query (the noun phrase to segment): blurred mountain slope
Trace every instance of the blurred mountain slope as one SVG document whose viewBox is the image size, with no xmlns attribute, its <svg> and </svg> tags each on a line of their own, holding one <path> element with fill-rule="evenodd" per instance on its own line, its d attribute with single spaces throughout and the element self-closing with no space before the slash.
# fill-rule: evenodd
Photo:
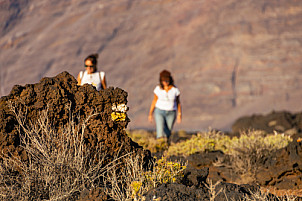
<svg viewBox="0 0 302 201">
<path fill-rule="evenodd" d="M 14 84 L 36 83 L 44 76 L 52 77 L 65 70 L 76 76 L 83 68 L 83 60 L 88 54 L 97 52 L 100 56 L 98 68 L 106 72 L 108 85 L 122 88 L 129 93 L 130 121 L 129 128 L 154 128 L 147 121 L 148 110 L 153 97 L 152 91 L 158 82 L 158 74 L 163 68 L 172 71 L 176 85 L 180 88 L 184 119 L 182 124 L 176 125 L 176 129 L 199 130 L 210 127 L 227 130 L 238 117 L 255 113 L 267 113 L 273 110 L 298 111 L 302 109 L 300 102 L 302 95 L 302 1 L 294 0 L 247 0 L 243 1 L 231 0 L 109 0 L 9 0 L 0 0 L 0 95 L 7 95 Z"/>
</svg>

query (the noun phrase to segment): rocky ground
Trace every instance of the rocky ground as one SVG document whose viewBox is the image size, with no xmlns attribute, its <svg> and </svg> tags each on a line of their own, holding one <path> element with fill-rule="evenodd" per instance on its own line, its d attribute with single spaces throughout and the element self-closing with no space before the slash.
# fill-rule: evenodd
<svg viewBox="0 0 302 201">
<path fill-rule="evenodd" d="M 256 168 L 255 177 L 250 178 L 250 175 L 237 175 L 231 167 L 215 165 L 213 164 L 219 160 L 228 160 L 226 155 L 220 151 L 195 153 L 183 159 L 188 161 L 191 166 L 197 169 L 209 168 L 209 173 L 208 177 L 214 182 L 221 181 L 240 184 L 246 183 L 257 184 L 268 189 L 273 189 L 284 195 L 284 191 L 291 192 L 293 189 L 295 195 L 302 196 L 300 189 L 302 188 L 302 146 L 301 119 L 301 113 L 277 112 L 273 112 L 266 115 L 258 115 L 246 116 L 239 119 L 232 125 L 233 131 L 225 134 L 231 136 L 239 136 L 239 132 L 242 132 L 250 130 L 262 130 L 272 134 L 275 131 L 291 136 L 293 140 L 289 145 L 272 153 L 271 152 L 271 157 L 259 162 Z M 179 139 L 176 134 L 173 141 L 177 142 L 185 139 L 186 138 Z"/>
<path fill-rule="evenodd" d="M 218 159 L 222 159 L 226 157 L 223 152 L 218 151 L 205 153 L 197 153 L 190 156 L 186 158 L 192 166 L 196 168 L 209 167 L 210 169 L 210 177 L 214 182 L 221 181 L 240 183 L 247 183 L 254 182 L 262 186 L 274 187 L 277 189 L 290 189 L 297 190 L 301 189 L 302 182 L 301 167 L 301 148 L 302 144 L 301 142 L 297 142 L 298 136 L 294 136 L 294 141 L 285 148 L 277 151 L 273 153 L 271 158 L 267 160 L 260 162 L 257 166 L 257 170 L 255 174 L 256 178 L 249 179 L 250 175 L 243 176 L 235 173 L 230 167 L 213 165 Z"/>
<path fill-rule="evenodd" d="M 111 88 L 98 92 L 91 85 L 77 86 L 76 81 L 69 73 L 64 72 L 52 78 L 43 78 L 38 84 L 30 84 L 23 86 L 15 86 L 9 95 L 5 96 L 0 99 L 0 149 L 2 153 L 17 157 L 24 161 L 28 160 L 28 155 L 20 145 L 20 140 L 18 132 L 18 123 L 9 106 L 12 102 L 20 111 L 24 110 L 26 104 L 26 124 L 38 118 L 39 112 L 47 107 L 54 127 L 59 129 L 68 119 L 70 114 L 70 110 L 80 115 L 88 115 L 94 111 L 98 111 L 97 115 L 92 117 L 88 126 L 84 133 L 85 141 L 85 148 L 93 151 L 101 146 L 104 152 L 107 152 L 106 162 L 108 163 L 113 160 L 117 153 L 124 154 L 131 152 L 139 153 L 143 154 L 146 165 L 152 159 L 150 151 L 145 150 L 126 135 L 125 129 L 129 121 L 127 115 L 117 115 L 124 113 L 120 111 L 115 111 L 113 104 L 127 104 L 127 93 L 121 89 L 117 88 Z M 209 186 L 212 186 L 206 178 L 223 181 L 215 186 L 214 191 L 218 192 L 223 188 L 223 192 L 216 196 L 216 200 L 238 200 L 250 197 L 259 190 L 260 186 L 256 184 L 237 184 L 230 182 L 234 180 L 234 175 L 229 176 L 228 169 L 222 167 L 215 170 L 210 164 L 217 160 L 217 156 L 224 156 L 221 152 L 201 153 L 193 155 L 187 158 L 189 161 L 189 167 L 185 170 L 183 179 L 174 184 L 164 184 L 148 192 L 145 196 L 146 200 L 211 200 L 212 196 Z M 257 173 L 257 180 L 260 185 L 266 185 L 275 186 L 279 188 L 298 189 L 302 187 L 301 177 L 302 167 L 301 161 L 302 153 L 301 147 L 302 142 L 296 139 L 300 136 L 294 136 L 294 141 L 285 148 L 277 151 L 271 159 L 272 160 L 264 161 L 263 167 Z M 104 193 L 101 188 L 95 188 L 88 192 L 75 196 L 76 199 L 85 200 L 105 200 L 110 199 Z M 286 121 L 292 125 L 287 128 L 291 127 L 299 129 L 294 118 L 290 118 L 294 122 Z M 243 124 L 235 124 L 237 129 L 246 128 L 247 123 Z M 272 194 L 265 195 L 272 200 L 278 200 L 278 197 Z M 252 126 L 254 120 L 246 117 L 244 122 L 248 122 Z M 286 128 L 278 119 L 274 119 L 280 127 Z M 268 119 L 272 120 L 268 115 Z"/>
<path fill-rule="evenodd" d="M 263 130 L 269 133 L 273 133 L 275 131 L 291 136 L 293 140 L 288 146 L 280 150 L 278 150 L 273 154 L 271 159 L 264 162 L 263 167 L 258 171 L 256 176 L 258 182 L 262 185 L 271 185 L 283 189 L 302 189 L 302 144 L 301 140 L 302 135 L 301 124 L 301 113 L 277 112 L 273 112 L 266 115 L 255 115 L 247 117 L 243 117 L 239 119 L 234 123 L 233 128 L 234 134 L 240 130 L 244 131 L 245 130 L 252 129 Z"/>
</svg>

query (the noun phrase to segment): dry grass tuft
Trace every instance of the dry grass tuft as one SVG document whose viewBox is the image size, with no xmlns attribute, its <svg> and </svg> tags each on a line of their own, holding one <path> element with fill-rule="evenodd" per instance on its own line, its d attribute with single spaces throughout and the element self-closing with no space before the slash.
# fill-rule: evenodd
<svg viewBox="0 0 302 201">
<path fill-rule="evenodd" d="M 204 184 L 208 190 L 210 199 L 210 201 L 215 201 L 215 199 L 217 196 L 217 195 L 221 193 L 224 189 L 222 187 L 220 190 L 219 189 L 217 193 L 216 188 L 220 183 L 220 181 L 218 181 L 214 184 L 213 185 L 213 181 L 209 179 L 207 179 L 207 183 L 204 183 Z"/>
<path fill-rule="evenodd" d="M 144 194 L 148 192 L 149 190 L 157 187 L 164 183 L 173 183 L 182 178 L 184 169 L 186 168 L 186 164 L 182 164 L 179 162 L 174 162 L 168 161 L 166 157 L 163 157 L 155 161 L 154 160 L 154 164 L 150 164 L 150 169 L 146 171 L 142 165 L 142 156 L 130 154 L 119 159 L 121 159 L 127 162 L 123 170 L 120 172 L 115 168 L 111 168 L 107 170 L 106 177 L 104 177 L 105 190 L 107 194 L 115 200 L 140 200 L 144 199 Z"/>
<path fill-rule="evenodd" d="M 42 111 L 38 120 L 27 125 L 25 125 L 26 116 L 12 104 L 10 104 L 11 111 L 14 113 L 20 127 L 19 132 L 20 133 L 21 145 L 27 153 L 28 161 L 23 161 L 19 158 L 2 154 L 1 156 L 0 177 L 0 198 L 6 200 L 31 200 L 35 199 L 58 200 L 70 199 L 78 196 L 84 190 L 93 188 L 106 169 L 103 164 L 105 154 L 100 152 L 92 158 L 89 151 L 85 148 L 83 135 L 87 124 L 90 118 L 96 114 L 92 114 L 83 121 L 77 120 L 80 124 L 75 124 L 74 117 L 70 116 L 69 122 L 58 131 L 53 128 L 49 119 L 47 110 Z"/>
<path fill-rule="evenodd" d="M 0 200 L 75 200 L 81 197 L 82 193 L 93 190 L 97 187 L 101 187 L 109 196 L 115 200 L 125 200 L 130 199 L 139 200 L 143 199 L 143 194 L 152 188 L 156 187 L 164 182 L 173 182 L 178 178 L 182 176 L 182 172 L 186 167 L 178 163 L 168 161 L 164 157 L 150 164 L 150 168 L 147 172 L 143 167 L 143 161 L 142 156 L 130 153 L 120 157 L 118 152 L 115 159 L 110 164 L 104 165 L 104 160 L 106 153 L 101 152 L 101 146 L 92 153 L 85 147 L 84 138 L 84 132 L 91 118 L 97 114 L 93 114 L 82 120 L 71 114 L 68 122 L 58 130 L 54 129 L 49 118 L 47 109 L 40 113 L 40 118 L 35 122 L 31 122 L 27 120 L 25 109 L 18 109 L 11 103 L 10 107 L 16 118 L 20 127 L 19 131 L 21 142 L 21 146 L 26 152 L 28 157 L 26 160 L 13 156 L 13 153 L 5 154 L 2 153 L 0 157 Z"/>
<path fill-rule="evenodd" d="M 240 177 L 245 179 L 244 183 L 249 183 L 255 181 L 255 175 L 258 169 L 263 166 L 265 162 L 270 158 L 272 153 L 277 150 L 286 146 L 291 140 L 290 136 L 286 136 L 283 134 L 273 133 L 275 134 L 268 134 L 262 131 L 249 131 L 241 133 L 240 138 L 233 138 L 226 152 L 228 155 L 223 161 L 219 161 L 220 164 L 216 163 L 216 166 L 223 165 L 232 169 L 236 174 L 243 175 Z"/>
</svg>

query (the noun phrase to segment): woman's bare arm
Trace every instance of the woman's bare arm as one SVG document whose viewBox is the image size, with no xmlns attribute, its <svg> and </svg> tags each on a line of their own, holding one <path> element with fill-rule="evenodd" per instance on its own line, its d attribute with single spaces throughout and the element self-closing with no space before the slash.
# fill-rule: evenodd
<svg viewBox="0 0 302 201">
<path fill-rule="evenodd" d="M 81 85 L 81 79 L 80 72 L 77 77 L 77 81 L 78 83 L 76 84 Z"/>
<path fill-rule="evenodd" d="M 177 123 L 181 123 L 182 119 L 182 113 L 181 109 L 180 96 L 178 96 L 176 97 L 177 109 Z"/>
<path fill-rule="evenodd" d="M 154 97 L 150 107 L 148 118 L 149 122 L 153 122 L 153 114 L 157 100 L 158 100 L 158 98 L 156 94 L 154 94 Z"/>
<path fill-rule="evenodd" d="M 106 80 L 106 76 L 104 74 L 104 77 L 101 84 L 102 84 L 104 90 L 105 89 L 107 88 Z"/>
</svg>

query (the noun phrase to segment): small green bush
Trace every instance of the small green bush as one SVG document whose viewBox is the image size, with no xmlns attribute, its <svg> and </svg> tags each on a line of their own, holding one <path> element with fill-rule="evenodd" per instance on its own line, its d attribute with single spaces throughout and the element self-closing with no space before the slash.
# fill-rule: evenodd
<svg viewBox="0 0 302 201">
<path fill-rule="evenodd" d="M 152 153 L 163 152 L 168 149 L 167 144 L 167 143 L 162 140 L 156 140 L 156 135 L 154 132 L 150 132 L 143 130 L 139 130 L 129 131 L 128 129 L 127 134 L 132 140 L 136 142 L 140 145 L 143 146 L 144 149 L 147 149 L 151 151 Z"/>
<path fill-rule="evenodd" d="M 226 152 L 228 148 L 232 142 L 230 137 L 224 135 L 223 133 L 210 130 L 210 131 L 202 133 L 198 133 L 197 135 L 193 135 L 190 139 L 179 143 L 173 144 L 170 146 L 167 152 L 167 155 L 171 156 L 172 155 L 181 155 L 186 156 L 199 152 L 209 151 L 220 150 L 224 152 Z"/>
<path fill-rule="evenodd" d="M 220 150 L 227 154 L 235 154 L 239 151 L 237 150 L 248 149 L 246 150 L 255 149 L 273 151 L 287 146 L 292 139 L 288 136 L 281 134 L 273 133 L 275 134 L 268 134 L 262 131 L 250 131 L 245 133 L 241 133 L 240 137 L 235 137 L 231 138 L 225 135 L 221 132 L 213 131 L 212 130 L 203 133 L 199 133 L 188 140 L 176 144 L 172 144 L 167 151 L 167 155 L 180 155 L 187 156 L 199 152 L 209 151 Z"/>
<path fill-rule="evenodd" d="M 152 171 L 148 171 L 144 173 L 145 179 L 145 183 L 150 187 L 156 187 L 164 183 L 173 183 L 177 181 L 183 177 L 183 172 L 186 168 L 186 165 L 179 163 L 181 162 L 176 162 L 168 161 L 166 156 L 163 156 L 159 159 L 157 159 Z"/>
</svg>

